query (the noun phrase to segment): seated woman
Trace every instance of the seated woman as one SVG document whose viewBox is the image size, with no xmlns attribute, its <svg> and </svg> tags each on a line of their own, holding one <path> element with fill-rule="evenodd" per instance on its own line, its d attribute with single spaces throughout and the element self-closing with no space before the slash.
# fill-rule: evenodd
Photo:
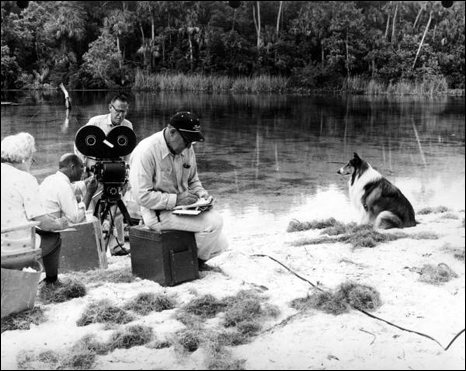
<svg viewBox="0 0 466 371">
<path fill-rule="evenodd" d="M 24 224 L 31 221 L 36 221 L 41 223 L 36 231 L 41 250 L 42 259 L 45 272 L 45 284 L 54 288 L 64 284 L 58 280 L 58 273 L 61 242 L 60 234 L 53 231 L 65 229 L 69 226 L 66 218 L 55 218 L 48 215 L 42 204 L 37 179 L 29 173 L 31 166 L 34 162 L 33 156 L 36 151 L 34 137 L 30 134 L 25 132 L 5 137 L 1 142 L 1 229 Z M 25 240 L 30 238 L 30 232 L 26 230 L 18 230 L 1 236 L 1 253 L 24 249 Z M 6 263 L 2 262 L 2 268 L 9 268 Z"/>
</svg>

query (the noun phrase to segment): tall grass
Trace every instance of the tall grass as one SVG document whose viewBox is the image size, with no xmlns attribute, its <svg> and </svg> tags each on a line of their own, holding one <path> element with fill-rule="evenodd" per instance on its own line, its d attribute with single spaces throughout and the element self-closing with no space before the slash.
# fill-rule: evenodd
<svg viewBox="0 0 466 371">
<path fill-rule="evenodd" d="M 385 84 L 372 79 L 371 80 L 367 80 L 361 77 L 355 76 L 347 79 L 343 85 L 343 90 L 352 93 L 356 93 L 370 95 L 424 95 L 431 96 L 445 94 L 448 92 L 448 85 L 444 77 L 432 76 L 423 80 L 424 81 L 413 82 L 405 80 L 400 80 L 393 83 Z"/>
<path fill-rule="evenodd" d="M 290 84 L 290 78 L 265 75 L 250 77 L 240 77 L 234 78 L 226 76 L 215 76 L 200 74 L 187 75 L 180 73 L 165 73 L 151 74 L 137 69 L 133 89 L 137 91 L 191 92 L 232 93 L 274 93 L 287 92 L 291 93 L 300 90 Z M 447 82 L 443 76 L 430 76 L 418 82 L 413 82 L 406 80 L 401 80 L 388 84 L 358 76 L 354 76 L 346 79 L 342 86 L 335 86 L 335 91 L 369 95 L 426 95 L 431 96 L 449 93 Z"/>
<path fill-rule="evenodd" d="M 288 83 L 288 78 L 264 75 L 255 77 L 245 77 L 233 78 L 225 76 L 210 76 L 201 74 L 185 75 L 180 73 L 176 74 L 163 73 L 157 74 L 149 74 L 137 69 L 133 89 L 139 91 L 183 91 L 206 92 L 222 93 L 226 92 L 241 93 L 259 93 L 280 92 L 284 91 Z"/>
</svg>

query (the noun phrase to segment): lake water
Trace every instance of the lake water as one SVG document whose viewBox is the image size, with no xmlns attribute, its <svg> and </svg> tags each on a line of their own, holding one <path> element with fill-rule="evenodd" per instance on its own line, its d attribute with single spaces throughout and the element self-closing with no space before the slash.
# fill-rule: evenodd
<svg viewBox="0 0 466 371">
<path fill-rule="evenodd" d="M 348 200 L 347 179 L 335 173 L 356 152 L 401 189 L 416 211 L 428 206 L 445 206 L 459 210 L 465 208 L 465 97 L 426 98 L 422 97 L 313 96 L 283 95 L 226 95 L 166 93 L 130 93 L 130 110 L 127 117 L 133 124 L 138 141 L 163 128 L 172 114 L 179 110 L 191 110 L 199 115 L 206 141 L 195 145 L 201 182 L 216 199 L 216 209 L 224 216 L 226 232 L 237 235 L 245 233 L 259 234 L 263 231 L 285 230 L 291 219 L 308 221 L 332 216 L 343 221 L 356 220 Z M 1 137 L 25 130 L 35 137 L 38 150 L 32 172 L 39 180 L 56 171 L 57 163 L 61 154 L 72 151 L 75 133 L 91 116 L 108 113 L 108 103 L 113 94 L 109 92 L 71 92 L 73 107 L 67 121 L 63 97 L 60 92 L 28 94 L 2 91 L 2 101 L 15 102 L 19 105 L 1 105 Z"/>
</svg>

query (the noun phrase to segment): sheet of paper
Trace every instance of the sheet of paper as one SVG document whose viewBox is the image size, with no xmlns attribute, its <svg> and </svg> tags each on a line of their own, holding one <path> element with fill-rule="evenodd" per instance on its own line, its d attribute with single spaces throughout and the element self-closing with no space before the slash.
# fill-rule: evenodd
<svg viewBox="0 0 466 371">
<path fill-rule="evenodd" d="M 198 215 L 203 211 L 196 209 L 179 209 L 173 211 L 173 214 L 178 215 Z"/>
<path fill-rule="evenodd" d="M 208 206 L 212 204 L 213 200 L 212 196 L 207 199 L 201 198 L 196 202 L 192 204 L 188 205 L 180 205 L 175 207 L 174 210 L 195 209 L 193 208 Z"/>
</svg>

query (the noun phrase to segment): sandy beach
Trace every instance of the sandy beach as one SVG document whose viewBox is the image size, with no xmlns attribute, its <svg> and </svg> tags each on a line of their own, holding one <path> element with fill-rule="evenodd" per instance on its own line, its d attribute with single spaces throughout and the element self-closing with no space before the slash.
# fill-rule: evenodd
<svg viewBox="0 0 466 371">
<path fill-rule="evenodd" d="M 60 364 L 40 355 L 50 350 L 60 355 L 70 353 L 78 340 L 89 334 L 102 342 L 108 341 L 114 332 L 127 326 L 138 325 L 152 328 L 154 334 L 146 344 L 117 349 L 98 355 L 86 367 L 78 363 L 72 368 L 109 370 L 128 369 L 246 369 L 250 370 L 329 369 L 465 369 L 465 337 L 463 333 L 445 350 L 450 341 L 465 327 L 465 276 L 464 253 L 465 246 L 464 209 L 415 216 L 420 224 L 413 228 L 383 232 L 389 234 L 403 232 L 406 237 L 378 244 L 374 247 L 354 247 L 351 243 L 335 242 L 300 244 L 322 237 L 322 230 L 314 229 L 287 233 L 287 225 L 271 230 L 244 230 L 230 226 L 230 250 L 208 262 L 215 270 L 200 273 L 200 279 L 172 287 L 163 287 L 154 282 L 135 278 L 127 282 L 110 282 L 106 280 L 86 283 L 86 296 L 60 303 L 43 305 L 39 299 L 35 304 L 43 309 L 46 321 L 38 325 L 32 324 L 28 330 L 4 331 L 1 336 L 1 370 L 58 368 Z M 195 351 L 186 351 L 177 346 L 174 336 L 187 327 L 177 317 L 182 307 L 194 299 L 210 295 L 220 300 L 243 290 L 255 293 L 266 305 L 276 309 L 275 315 L 263 319 L 259 330 L 244 343 L 222 347 L 222 355 L 228 357 L 222 368 L 211 360 L 221 353 L 212 353 L 212 343 L 207 341 L 209 334 L 225 330 L 223 323 L 225 315 L 221 312 L 203 322 L 200 332 L 204 339 Z M 354 308 L 337 316 L 315 308 L 296 309 L 290 303 L 316 293 L 316 287 L 330 293 L 346 281 L 372 287 L 380 294 L 381 306 L 369 313 L 381 319 L 375 319 Z M 76 326 L 87 305 L 106 299 L 120 307 L 139 294 L 148 292 L 168 295 L 176 299 L 176 306 L 172 309 L 138 315 L 129 324 L 113 324 L 95 323 L 85 326 Z M 438 266 L 448 267 L 452 275 L 448 281 L 435 283 L 423 281 L 426 266 Z M 113 272 L 131 272 L 130 257 L 109 257 L 108 276 Z"/>
</svg>

